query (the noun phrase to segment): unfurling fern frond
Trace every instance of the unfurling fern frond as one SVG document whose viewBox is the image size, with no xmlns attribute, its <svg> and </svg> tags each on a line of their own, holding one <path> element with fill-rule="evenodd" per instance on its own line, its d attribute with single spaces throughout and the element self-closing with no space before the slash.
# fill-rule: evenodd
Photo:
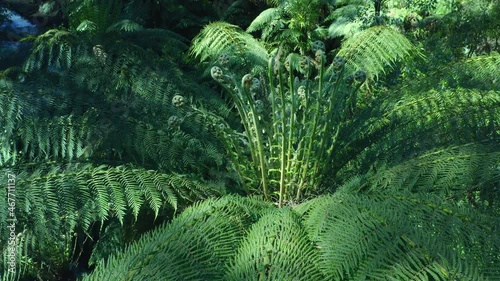
<svg viewBox="0 0 500 281">
<path fill-rule="evenodd" d="M 420 54 L 417 48 L 403 35 L 397 31 L 389 27 L 381 26 L 375 26 L 365 30 L 346 40 L 343 44 L 341 49 L 338 54 L 346 58 L 346 67 L 349 72 L 354 72 L 359 69 L 364 69 L 371 78 L 376 78 L 382 73 L 384 73 L 398 61 L 406 61 L 415 56 Z"/>
<path fill-rule="evenodd" d="M 236 56 L 243 56 L 253 64 L 262 65 L 260 66 L 266 65 L 268 56 L 266 49 L 254 38 L 250 35 L 246 33 L 237 26 L 223 22 L 216 22 L 206 25 L 204 28 L 193 40 L 192 46 L 190 50 L 190 55 L 195 58 L 197 58 L 201 61 L 205 61 L 210 59 L 214 59 L 224 51 L 226 51 L 231 48 Z"/>
</svg>

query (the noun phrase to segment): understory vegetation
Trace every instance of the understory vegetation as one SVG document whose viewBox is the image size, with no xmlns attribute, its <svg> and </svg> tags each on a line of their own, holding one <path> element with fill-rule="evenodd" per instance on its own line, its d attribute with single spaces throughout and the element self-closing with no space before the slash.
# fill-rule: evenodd
<svg viewBox="0 0 500 281">
<path fill-rule="evenodd" d="M 33 45 L 24 62 L 0 71 L 0 183 L 0 211 L 0 280 L 319 280 L 500 280 L 500 2 L 492 0 L 351 0 L 225 0 L 212 1 L 64 0 L 52 1 L 65 21 L 39 34 L 20 39 Z M 15 214 L 15 232 L 9 227 Z M 13 234 L 16 242 L 13 249 L 9 243 Z M 14 177 L 15 189 L 7 188 Z"/>
</svg>

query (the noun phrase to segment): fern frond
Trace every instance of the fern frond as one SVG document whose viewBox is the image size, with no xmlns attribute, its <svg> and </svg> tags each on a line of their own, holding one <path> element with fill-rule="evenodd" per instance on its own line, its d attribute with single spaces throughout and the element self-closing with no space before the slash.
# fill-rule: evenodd
<svg viewBox="0 0 500 281">
<path fill-rule="evenodd" d="M 89 111 L 77 117 L 67 114 L 71 105 L 74 110 L 80 110 L 82 105 L 75 102 L 70 105 L 62 90 L 39 84 L 37 91 L 28 86 L 22 85 L 11 88 L 1 88 L 2 94 L 0 99 L 9 99 L 4 101 L 4 106 L 1 110 L 0 125 L 3 125 L 5 131 L 0 140 L 2 144 L 2 153 L 0 157 L 0 164 L 4 164 L 18 157 L 31 160 L 40 159 L 63 159 L 70 160 L 90 156 L 99 144 L 99 138 L 95 137 L 93 126 L 96 122 L 95 112 Z M 17 112 L 11 111 L 17 108 Z"/>
<path fill-rule="evenodd" d="M 349 124 L 342 130 L 339 155 L 336 159 L 336 164 L 344 167 L 341 169 L 354 171 L 358 174 L 367 172 L 370 167 L 376 166 L 375 162 L 384 159 L 391 159 L 392 163 L 397 163 L 413 157 L 424 151 L 439 147 L 485 141 L 498 141 L 498 132 L 494 126 L 500 121 L 499 109 L 500 101 L 498 93 L 494 91 L 484 91 L 460 89 L 439 91 L 433 90 L 413 93 L 404 92 L 387 97 L 381 104 L 361 114 L 359 119 Z M 346 162 L 346 154 L 357 156 Z M 362 166 L 355 164 L 364 162 Z M 353 174 L 341 176 L 349 177 Z M 401 145 L 403 143 L 412 145 Z"/>
<path fill-rule="evenodd" d="M 312 247 L 310 242 L 298 216 L 289 209 L 280 209 L 278 210 L 270 211 L 251 227 L 245 239 L 241 244 L 234 258 L 229 265 L 223 280 L 324 280 L 324 278 L 316 266 L 318 263 L 316 249 Z M 301 265 L 299 266 L 289 266 L 291 265 Z"/>
<path fill-rule="evenodd" d="M 31 118 L 20 124 L 18 133 L 23 142 L 22 152 L 27 155 L 32 159 L 37 158 L 48 160 L 49 159 L 63 159 L 72 160 L 82 158 L 87 158 L 92 154 L 94 149 L 99 146 L 99 142 L 90 125 L 95 123 L 95 119 L 91 116 L 87 116 L 79 120 L 71 116 L 63 116 L 50 120 Z"/>
<path fill-rule="evenodd" d="M 110 26 L 107 30 L 107 32 L 116 31 L 121 31 L 130 32 L 139 31 L 143 29 L 143 27 L 139 24 L 131 20 L 122 20 L 120 21 L 119 21 Z"/>
<path fill-rule="evenodd" d="M 494 145 L 489 146 L 478 144 L 468 144 L 452 147 L 448 147 L 441 150 L 434 150 L 390 168 L 380 171 L 370 179 L 370 190 L 383 189 L 389 188 L 393 189 L 406 189 L 415 192 L 428 192 L 441 193 L 447 197 L 466 198 L 466 193 L 493 186 L 500 182 L 500 172 L 497 168 L 500 164 L 500 151 L 496 151 Z"/>
<path fill-rule="evenodd" d="M 365 30 L 348 39 L 344 42 L 338 55 L 345 57 L 347 70 L 350 74 L 359 69 L 366 71 L 371 78 L 377 78 L 380 74 L 385 72 L 398 61 L 407 61 L 420 54 L 419 50 L 403 35 L 397 31 L 389 27 L 381 26 L 375 26 Z"/>
<path fill-rule="evenodd" d="M 222 280 L 224 272 L 224 265 L 233 254 L 241 239 L 245 234 L 247 228 L 261 216 L 263 211 L 273 206 L 257 199 L 229 196 L 216 200 L 210 199 L 187 208 L 180 216 L 174 219 L 172 223 L 159 227 L 154 231 L 143 236 L 140 241 L 129 246 L 123 253 L 116 255 L 109 259 L 106 265 L 100 266 L 91 276 L 87 276 L 84 280 L 108 280 L 116 278 L 120 280 L 176 280 L 180 278 L 188 280 Z"/>
<path fill-rule="evenodd" d="M 88 53 L 88 51 L 84 48 L 79 47 L 78 37 L 74 34 L 64 30 L 52 29 L 37 37 L 34 43 L 33 51 L 25 62 L 23 67 L 24 71 L 29 72 L 40 70 L 44 68 L 56 72 L 64 69 L 71 68 L 72 64 L 77 57 Z"/>
<path fill-rule="evenodd" d="M 350 1 L 346 6 L 339 6 L 342 4 L 337 1 L 336 5 L 341 7 L 337 7 L 326 17 L 325 21 L 333 20 L 333 21 L 328 28 L 328 35 L 333 38 L 342 36 L 347 39 L 352 37 L 358 33 L 362 30 L 363 24 L 359 18 L 362 12 L 366 10 L 363 1 Z"/>
<path fill-rule="evenodd" d="M 280 8 L 268 8 L 260 13 L 250 24 L 246 31 L 247 32 L 252 32 L 263 29 L 266 25 L 267 25 L 274 19 L 278 18 L 282 11 Z"/>
<path fill-rule="evenodd" d="M 493 254 L 498 246 L 490 247 L 489 239 L 498 240 L 499 236 L 492 233 L 489 229 L 494 226 L 495 222 L 487 222 L 491 217 L 444 202 L 440 197 L 418 194 L 373 193 L 356 195 L 338 191 L 335 195 L 317 198 L 297 207 L 297 211 L 304 216 L 304 223 L 311 239 L 320 250 L 320 267 L 328 280 L 388 279 L 393 280 L 426 280 L 432 277 L 445 280 L 451 275 L 463 276 L 468 280 L 485 280 L 489 264 L 500 257 Z M 488 246 L 480 245 L 477 241 L 487 242 Z"/>
<path fill-rule="evenodd" d="M 266 65 L 268 56 L 266 49 L 255 39 L 250 35 L 246 33 L 236 26 L 225 22 L 214 22 L 205 26 L 201 32 L 194 38 L 189 53 L 191 57 L 199 59 L 201 61 L 205 61 L 209 59 L 214 59 L 221 53 L 229 48 L 233 48 L 236 56 L 243 56 L 248 59 L 254 64 L 262 65 Z"/>
<path fill-rule="evenodd" d="M 94 22 L 88 20 L 84 20 L 76 27 L 76 31 L 89 32 L 96 32 L 98 27 L 97 26 Z"/>
<path fill-rule="evenodd" d="M 461 62 L 455 63 L 452 67 L 452 75 L 461 82 L 462 85 L 478 85 L 486 84 L 486 88 L 499 89 L 498 85 L 500 84 L 498 73 L 500 73 L 500 54 L 496 53 L 496 54 L 474 57 Z"/>
<path fill-rule="evenodd" d="M 333 23 L 329 26 L 328 31 L 329 36 L 333 38 L 339 37 L 350 38 L 354 36 L 356 34 L 360 32 L 362 25 L 360 22 L 354 22 L 347 18 L 340 17 L 342 18 L 339 18 Z"/>
<path fill-rule="evenodd" d="M 113 23 L 117 21 L 120 16 L 123 2 L 120 0 L 101 1 L 93 0 L 83 0 L 85 1 L 73 2 L 67 4 L 71 12 L 69 16 L 69 26 L 74 29 L 74 28 L 81 25 L 81 23 L 86 21 L 91 22 L 95 25 L 95 30 L 99 32 L 103 31 Z"/>
<path fill-rule="evenodd" d="M 364 280 L 396 280 L 400 279 L 411 280 L 416 276 L 421 280 L 446 280 L 451 276 L 460 276 L 467 280 L 486 280 L 495 276 L 491 266 L 500 260 L 498 255 L 500 238 L 493 230 L 499 222 L 498 218 L 444 202 L 442 198 L 425 194 L 393 193 L 377 193 L 354 194 L 342 191 L 332 196 L 321 196 L 291 209 L 284 208 L 276 209 L 260 199 L 228 196 L 216 200 L 210 199 L 189 208 L 171 222 L 144 236 L 138 241 L 99 265 L 94 273 L 83 280 L 179 280 Z"/>
<path fill-rule="evenodd" d="M 87 232 L 94 223 L 115 218 L 123 226 L 125 217 L 130 214 L 137 219 L 139 212 L 142 208 L 150 208 L 157 216 L 159 211 L 168 208 L 176 209 L 190 201 L 218 194 L 221 190 L 216 190 L 214 185 L 197 182 L 190 177 L 176 174 L 167 174 L 126 165 L 114 167 L 104 165 L 98 166 L 81 163 L 62 165 L 47 163 L 34 168 L 26 164 L 23 168 L 2 169 L 3 175 L 0 179 L 6 181 L 8 172 L 16 175 L 16 216 L 19 225 L 23 225 L 28 235 L 34 239 L 25 257 L 20 257 L 18 261 L 31 260 L 37 262 L 42 256 L 45 262 L 68 262 L 71 258 L 71 248 L 74 241 L 73 233 L 77 230 Z M 4 225 L 9 215 L 4 207 L 8 206 L 7 196 L 2 196 L 0 207 L 0 226 Z M 1 230 L 0 244 L 6 246 L 9 228 L 5 227 Z M 45 260 L 48 254 L 54 261 Z M 34 269 L 41 265 L 33 265 Z"/>
<path fill-rule="evenodd" d="M 177 208 L 179 200 L 187 201 L 216 194 L 216 191 L 176 174 L 165 174 L 158 172 L 126 166 L 111 167 L 103 165 L 96 167 L 89 165 L 72 164 L 64 166 L 52 165 L 33 171 L 18 171 L 16 190 L 18 194 L 18 209 L 26 210 L 35 217 L 33 221 L 32 229 L 41 233 L 54 232 L 61 228 L 63 222 L 74 226 L 74 222 L 61 221 L 60 217 L 71 218 L 73 214 L 79 213 L 80 217 L 88 220 L 77 219 L 77 224 L 86 229 L 93 220 L 104 220 L 112 216 L 118 218 L 121 222 L 127 210 L 131 210 L 136 218 L 141 206 L 148 205 L 156 214 L 160 209 L 165 207 L 164 203 L 168 201 L 173 208 Z M 51 227 L 49 231 L 46 224 L 50 222 Z"/>
</svg>

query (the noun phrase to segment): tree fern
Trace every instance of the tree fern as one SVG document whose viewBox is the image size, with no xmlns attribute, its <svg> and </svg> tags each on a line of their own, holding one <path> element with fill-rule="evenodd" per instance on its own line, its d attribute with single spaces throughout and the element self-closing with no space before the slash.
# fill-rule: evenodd
<svg viewBox="0 0 500 281">
<path fill-rule="evenodd" d="M 335 11 L 330 4 L 345 5 L 346 1 L 266 1 L 279 7 L 263 12 L 248 29 L 261 32 L 269 48 L 284 43 L 269 55 L 263 45 L 236 26 L 219 22 L 208 25 L 194 41 L 190 56 L 215 65 L 210 74 L 229 93 L 231 107 L 178 66 L 187 40 L 166 30 L 148 29 L 139 15 L 121 16 L 121 1 L 96 2 L 91 0 L 76 3 L 69 30 L 52 30 L 35 39 L 34 52 L 23 68 L 4 72 L 0 98 L 5 107 L 0 110 L 0 122 L 5 134 L 1 136 L 0 170 L 18 174 L 18 257 L 19 275 L 3 274 L 2 279 L 24 278 L 57 279 L 58 270 L 80 261 L 79 248 L 94 246 L 91 263 L 97 266 L 89 280 L 249 280 L 495 280 L 500 278 L 498 237 L 499 133 L 498 93 L 495 84 L 498 55 L 475 57 L 435 68 L 446 75 L 427 73 L 418 63 L 401 67 L 405 74 L 389 73 L 394 79 L 385 90 L 363 81 L 376 78 L 421 54 L 405 37 L 389 27 L 375 26 L 345 40 L 336 58 L 326 51 L 324 42 L 309 42 L 322 35 L 325 11 L 334 11 L 336 33 L 345 33 L 345 24 L 367 22 L 349 9 Z M 171 221 L 125 247 L 138 236 L 137 225 L 148 218 L 164 221 L 170 217 L 168 210 L 179 211 L 195 200 L 225 193 L 225 186 L 237 191 L 241 183 L 247 194 L 260 193 L 267 200 L 228 196 L 196 203 Z M 392 87 L 397 79 L 416 76 L 419 84 Z M 0 244 L 5 245 L 5 219 L 0 219 L 3 233 Z M 328 190 L 334 193 L 298 204 Z M 6 204 L 0 204 L 0 216 L 7 217 Z M 299 54 L 287 52 L 297 47 Z M 0 272 L 7 272 L 4 262 Z"/>
<path fill-rule="evenodd" d="M 264 195 L 275 189 L 280 196 L 279 204 L 295 193 L 298 199 L 307 186 L 316 186 L 332 180 L 346 179 L 354 175 L 345 172 L 363 173 L 377 165 L 380 158 L 392 158 L 394 162 L 410 158 L 417 153 L 436 146 L 495 139 L 497 134 L 494 128 L 498 118 L 496 91 L 485 92 L 461 89 L 410 93 L 406 91 L 394 94 L 374 102 L 364 109 L 359 108 L 357 89 L 361 83 L 350 84 L 353 80 L 362 81 L 366 78 L 363 71 L 356 72 L 354 78 L 342 80 L 345 70 L 342 57 L 335 58 L 328 69 L 323 69 L 324 58 L 320 55 L 313 59 L 291 54 L 285 60 L 285 69 L 290 72 L 286 75 L 280 74 L 279 56 L 270 60 L 267 80 L 247 74 L 243 78 L 240 87 L 231 72 L 227 74 L 219 67 L 212 67 L 212 76 L 230 93 L 243 123 L 256 173 L 259 175 Z M 298 70 L 303 75 L 313 72 L 312 66 L 318 67 L 316 81 L 302 80 L 293 71 Z M 328 170 L 337 173 L 337 178 L 325 179 L 321 175 Z M 266 107 L 275 114 L 266 117 L 262 113 Z M 401 146 L 402 141 L 411 142 L 411 146 Z M 376 32 L 378 26 L 368 32 Z M 330 114 L 323 118 L 319 118 L 323 114 Z M 364 163 L 360 167 L 355 163 Z M 308 138 L 310 134 L 317 137 Z"/>
</svg>

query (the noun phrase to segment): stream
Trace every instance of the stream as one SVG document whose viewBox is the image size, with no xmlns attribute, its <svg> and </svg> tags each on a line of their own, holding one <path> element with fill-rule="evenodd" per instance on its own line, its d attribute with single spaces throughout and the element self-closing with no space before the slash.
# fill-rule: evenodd
<svg viewBox="0 0 500 281">
<path fill-rule="evenodd" d="M 0 5 L 0 70 L 3 70 L 9 67 L 17 66 L 24 61 L 29 52 L 32 43 L 26 42 L 22 43 L 17 41 L 26 36 L 40 33 L 38 27 L 17 13 Z"/>
</svg>

